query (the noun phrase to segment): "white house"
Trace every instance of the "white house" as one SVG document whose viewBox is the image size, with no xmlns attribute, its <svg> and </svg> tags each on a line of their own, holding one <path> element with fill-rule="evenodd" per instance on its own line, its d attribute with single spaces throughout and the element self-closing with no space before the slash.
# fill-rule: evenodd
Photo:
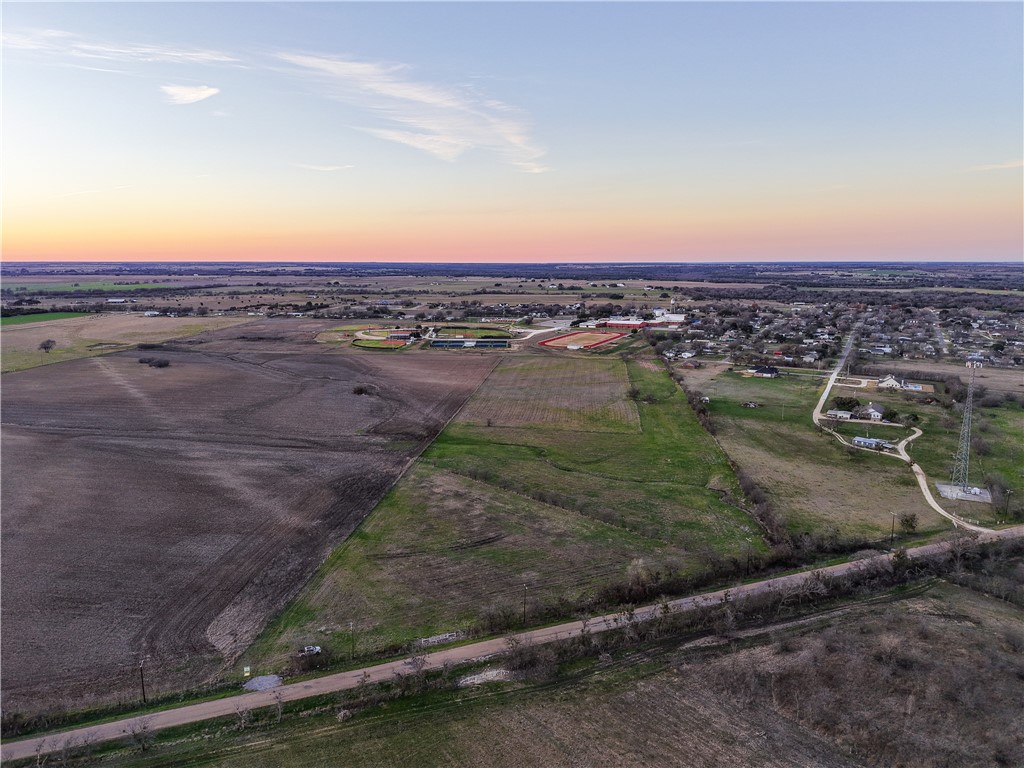
<svg viewBox="0 0 1024 768">
<path fill-rule="evenodd" d="M 904 382 L 898 380 L 891 374 L 878 381 L 877 386 L 878 389 L 904 389 Z"/>
<path fill-rule="evenodd" d="M 826 417 L 841 420 L 850 420 L 852 417 L 852 412 L 844 410 L 832 409 L 826 412 Z"/>
<path fill-rule="evenodd" d="M 864 409 L 866 415 L 873 421 L 881 421 L 885 410 L 883 406 L 871 403 Z"/>
</svg>

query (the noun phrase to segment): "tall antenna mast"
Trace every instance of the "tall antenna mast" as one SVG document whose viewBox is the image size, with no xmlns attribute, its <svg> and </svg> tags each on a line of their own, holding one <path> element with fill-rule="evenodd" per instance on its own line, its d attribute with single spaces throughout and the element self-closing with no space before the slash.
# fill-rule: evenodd
<svg viewBox="0 0 1024 768">
<path fill-rule="evenodd" d="M 965 365 L 972 370 L 968 388 L 968 392 L 963 411 L 963 416 L 958 449 L 955 459 L 952 474 L 952 484 L 966 492 L 968 487 L 970 448 L 970 440 L 973 400 L 976 371 L 983 366 L 980 361 L 969 361 Z"/>
</svg>

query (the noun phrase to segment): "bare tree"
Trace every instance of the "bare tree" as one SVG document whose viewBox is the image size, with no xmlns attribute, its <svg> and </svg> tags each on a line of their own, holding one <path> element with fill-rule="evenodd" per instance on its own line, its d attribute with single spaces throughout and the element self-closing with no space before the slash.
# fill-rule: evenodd
<svg viewBox="0 0 1024 768">
<path fill-rule="evenodd" d="M 405 665 L 409 667 L 414 675 L 418 675 L 422 673 L 428 664 L 425 654 L 421 651 L 414 651 L 405 662 Z"/>
<path fill-rule="evenodd" d="M 250 723 L 252 713 L 250 709 L 244 707 L 236 703 L 234 707 L 237 719 L 236 723 L 236 727 L 240 732 L 246 729 Z"/>
<path fill-rule="evenodd" d="M 81 765 L 91 754 L 94 747 L 95 738 L 87 735 L 79 739 L 72 736 L 65 738 L 61 745 L 59 753 L 57 755 L 57 764 L 61 766 Z"/>
<path fill-rule="evenodd" d="M 35 764 L 37 767 L 46 765 L 48 758 L 46 744 L 46 739 L 44 738 L 37 743 L 35 750 Z"/>
<path fill-rule="evenodd" d="M 151 745 L 155 737 L 151 727 L 151 717 L 145 716 L 130 721 L 128 725 L 128 732 L 133 743 L 139 747 L 142 752 L 146 752 Z"/>
<path fill-rule="evenodd" d="M 277 724 L 281 723 L 283 716 L 283 698 L 281 692 L 277 690 L 275 690 L 271 693 L 275 703 L 276 719 Z"/>
<path fill-rule="evenodd" d="M 979 533 L 957 526 L 949 537 L 950 555 L 956 573 L 962 573 L 964 564 L 976 554 L 974 547 Z"/>
<path fill-rule="evenodd" d="M 56 341 L 52 339 L 47 339 L 40 343 L 38 348 L 46 353 L 48 353 L 56 347 Z"/>
</svg>

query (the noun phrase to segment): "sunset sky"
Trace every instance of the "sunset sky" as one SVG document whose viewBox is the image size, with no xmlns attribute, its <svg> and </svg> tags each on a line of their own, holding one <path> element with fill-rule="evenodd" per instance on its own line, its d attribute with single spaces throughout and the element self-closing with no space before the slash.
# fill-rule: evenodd
<svg viewBox="0 0 1024 768">
<path fill-rule="evenodd" d="M 4 3 L 3 8 L 3 260 L 364 261 L 502 261 L 1021 260 L 1024 225 L 1022 179 L 1024 120 L 1024 6 L 1020 3 L 273 3 Z"/>
</svg>

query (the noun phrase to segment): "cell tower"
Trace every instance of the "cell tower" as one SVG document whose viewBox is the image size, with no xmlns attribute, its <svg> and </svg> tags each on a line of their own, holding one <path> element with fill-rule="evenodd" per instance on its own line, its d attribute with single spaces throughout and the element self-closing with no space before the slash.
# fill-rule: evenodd
<svg viewBox="0 0 1024 768">
<path fill-rule="evenodd" d="M 971 429 L 972 410 L 976 371 L 983 366 L 981 362 L 969 360 L 965 365 L 972 370 L 968 388 L 968 392 L 963 411 L 963 417 L 958 450 L 956 455 L 952 472 L 952 484 L 966 492 L 968 487 Z"/>
</svg>

